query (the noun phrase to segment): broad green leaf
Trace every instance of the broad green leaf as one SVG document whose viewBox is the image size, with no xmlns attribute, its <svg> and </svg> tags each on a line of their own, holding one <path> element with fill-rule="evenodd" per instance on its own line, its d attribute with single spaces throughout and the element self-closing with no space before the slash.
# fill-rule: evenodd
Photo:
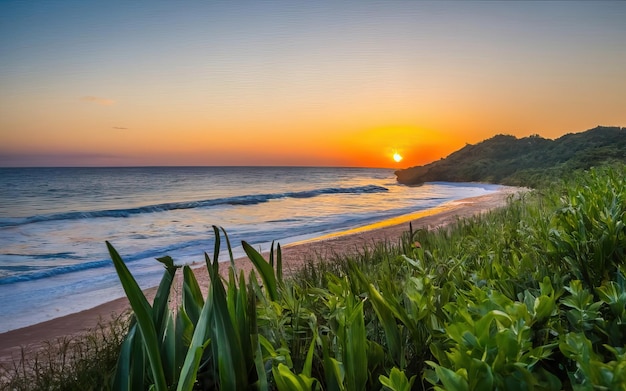
<svg viewBox="0 0 626 391">
<path fill-rule="evenodd" d="M 247 387 L 247 372 L 245 366 L 241 344 L 240 337 L 235 326 L 232 321 L 228 308 L 225 289 L 218 273 L 218 268 L 215 266 L 210 269 L 212 300 L 213 321 L 212 330 L 214 342 L 212 343 L 217 347 L 219 354 L 219 359 L 217 363 L 221 388 L 227 390 L 233 390 L 242 389 Z M 211 263 L 207 255 L 207 263 Z M 218 262 L 214 259 L 214 264 Z"/>
<path fill-rule="evenodd" d="M 177 341 L 176 337 L 174 320 L 171 312 L 168 308 L 166 315 L 167 317 L 166 326 L 162 341 L 161 354 L 168 384 L 177 384 L 180 368 L 177 361 L 176 350 Z"/>
<path fill-rule="evenodd" d="M 482 361 L 476 359 L 472 359 L 471 366 L 468 371 L 469 389 L 478 391 L 485 390 L 492 390 L 494 380 L 492 371 L 490 366 L 486 363 Z"/>
<path fill-rule="evenodd" d="M 193 344 L 189 350 L 182 368 L 177 389 L 177 391 L 188 391 L 192 390 L 195 384 L 197 376 L 198 367 L 204 351 L 210 342 L 210 340 L 206 340 L 204 344 L 200 346 L 196 346 Z"/>
<path fill-rule="evenodd" d="M 176 371 L 174 359 L 174 354 L 170 355 L 174 342 L 172 338 L 167 340 L 168 327 L 172 327 L 171 320 L 171 312 L 169 308 L 169 297 L 173 281 L 178 267 L 174 265 L 173 259 L 168 256 L 157 258 L 157 260 L 165 265 L 165 270 L 153 302 L 152 311 L 154 324 L 157 332 L 157 336 L 160 346 L 160 352 L 163 365 L 163 370 L 168 384 L 174 383 L 176 378 Z"/>
<path fill-rule="evenodd" d="M 132 357 L 131 359 L 133 341 L 135 334 L 136 326 L 133 325 L 130 329 L 123 342 L 120 351 L 117 362 L 113 385 L 113 390 L 126 391 L 131 391 L 131 367 Z"/>
<path fill-rule="evenodd" d="M 465 378 L 458 373 L 444 367 L 436 366 L 435 371 L 440 380 L 444 386 L 446 390 L 465 391 L 469 391 L 469 386 L 466 378 Z"/>
<path fill-rule="evenodd" d="M 131 350 L 132 351 L 131 360 L 131 370 L 130 377 L 131 381 L 130 390 L 143 389 L 147 383 L 149 369 L 146 363 L 147 360 L 146 355 L 146 350 L 141 332 L 136 323 L 133 327 L 135 328 L 135 337 L 133 338 Z"/>
<path fill-rule="evenodd" d="M 312 378 L 303 374 L 296 375 L 286 365 L 279 363 L 277 367 L 273 367 L 272 370 L 277 387 L 279 391 L 307 391 L 314 390 L 315 379 Z"/>
<path fill-rule="evenodd" d="M 541 323 L 547 319 L 555 312 L 557 308 L 556 303 L 554 298 L 545 295 L 541 295 L 535 299 L 533 311 L 534 311 L 536 320 Z"/>
<path fill-rule="evenodd" d="M 243 240 L 242 245 L 245 252 L 256 268 L 265 286 L 265 288 L 268 293 L 270 300 L 275 301 L 278 299 L 277 283 L 273 268 L 268 262 L 263 259 L 262 255 L 246 242 Z"/>
<path fill-rule="evenodd" d="M 329 341 L 329 335 L 321 335 L 323 358 L 323 365 L 326 383 L 326 389 L 329 391 L 345 391 L 344 380 L 345 375 L 342 363 L 330 356 Z"/>
<path fill-rule="evenodd" d="M 166 325 L 170 291 L 175 274 L 178 267 L 174 265 L 173 259 L 166 255 L 165 257 L 157 258 L 158 261 L 164 264 L 166 270 L 162 278 L 153 301 L 153 320 L 160 340 L 162 340 Z"/>
<path fill-rule="evenodd" d="M 382 375 L 379 376 L 379 380 L 382 385 L 385 391 L 410 391 L 412 387 L 415 380 L 416 376 L 412 376 L 410 380 L 407 378 L 405 373 L 396 367 L 392 367 L 389 377 Z"/>
<path fill-rule="evenodd" d="M 178 391 L 187 391 L 193 388 L 202 356 L 204 351 L 210 342 L 209 332 L 211 312 L 213 311 L 213 303 L 208 298 L 204 303 L 203 307 L 192 337 L 190 345 L 181 370 L 179 382 L 177 388 Z M 208 259 L 208 255 L 206 255 L 207 263 L 211 263 Z M 209 269 L 211 272 L 213 269 Z"/>
<path fill-rule="evenodd" d="M 261 340 L 269 345 L 269 342 L 263 337 L 259 335 L 257 323 L 256 304 L 256 297 L 252 283 L 253 276 L 251 272 L 250 277 L 251 284 L 247 286 L 249 290 L 248 301 L 248 314 L 250 321 L 250 344 L 253 354 L 254 366 L 256 370 L 258 378 L 258 389 L 261 391 L 267 391 L 269 388 L 261 346 L 262 344 Z M 270 346 L 270 352 L 274 351 L 270 344 Z"/>
<path fill-rule="evenodd" d="M 343 362 L 346 375 L 346 387 L 352 390 L 364 390 L 368 379 L 367 362 L 367 354 L 366 350 L 367 344 L 367 340 L 364 322 L 363 307 L 363 302 L 361 301 L 351 308 L 346 308 L 346 318 L 345 341 L 343 341 L 344 349 L 343 355 L 344 359 Z"/>
<path fill-rule="evenodd" d="M 177 321 L 176 330 L 178 334 L 178 340 L 182 345 L 186 347 L 185 352 L 191 343 L 195 329 L 195 326 L 187 314 L 185 308 L 180 307 L 177 314 Z"/>
<path fill-rule="evenodd" d="M 369 297 L 376 314 L 383 328 L 388 346 L 388 348 L 396 364 L 403 368 L 405 367 L 405 362 L 403 348 L 401 341 L 400 331 L 393 313 L 390 306 L 387 302 L 373 285 L 369 283 Z"/>
<path fill-rule="evenodd" d="M 314 332 L 307 354 L 303 367 L 302 374 L 308 377 L 311 377 L 313 360 L 314 350 L 316 341 L 318 336 L 317 329 L 315 329 Z"/>
<path fill-rule="evenodd" d="M 193 324 L 193 325 L 197 324 L 204 302 L 201 291 L 196 278 L 191 268 L 187 264 L 183 268 L 183 277 L 182 304 L 186 313 Z"/>
<path fill-rule="evenodd" d="M 175 347 L 176 361 L 177 368 L 182 368 L 188 349 L 192 342 L 194 330 L 194 325 L 186 313 L 185 308 L 181 306 L 178 310 L 176 317 L 175 333 L 176 345 Z"/>
<path fill-rule="evenodd" d="M 159 349 L 160 345 L 155 326 L 153 322 L 152 309 L 136 281 L 113 246 L 107 240 L 106 244 L 117 273 L 137 320 L 137 323 L 141 333 L 148 357 L 156 391 L 167 391 L 167 385 Z"/>
<path fill-rule="evenodd" d="M 245 280 L 245 275 L 242 270 L 239 277 L 239 285 L 236 290 L 235 301 L 235 311 L 231 316 L 237 332 L 239 333 L 241 345 L 242 359 L 246 368 L 250 369 L 254 368 L 254 351 L 251 342 L 250 336 L 252 332 L 251 327 L 252 318 L 256 318 L 256 308 L 251 309 L 249 301 L 254 301 L 254 299 L 248 296 Z M 233 276 L 234 278 L 234 270 L 232 268 Z"/>
</svg>

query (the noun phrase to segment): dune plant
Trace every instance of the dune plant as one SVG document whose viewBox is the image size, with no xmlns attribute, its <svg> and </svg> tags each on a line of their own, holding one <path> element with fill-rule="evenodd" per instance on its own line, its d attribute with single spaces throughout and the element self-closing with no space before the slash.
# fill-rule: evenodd
<svg viewBox="0 0 626 391">
<path fill-rule="evenodd" d="M 256 326 L 256 314 L 255 293 L 251 283 L 248 287 L 243 272 L 237 278 L 232 266 L 226 287 L 219 274 L 220 231 L 218 227 L 213 227 L 216 238 L 213 260 L 206 254 L 206 265 L 211 281 L 207 297 L 203 298 L 196 279 L 187 265 L 184 269 L 182 304 L 175 313 L 167 305 L 173 279 L 178 268 L 169 257 L 157 259 L 165 265 L 166 270 L 152 305 L 150 305 L 119 255 L 112 245 L 107 243 L 113 261 L 134 313 L 134 322 L 124 342 L 118 363 L 113 388 L 117 390 L 133 390 L 153 388 L 157 390 L 190 390 L 196 387 L 204 387 L 236 390 L 254 387 L 267 390 L 266 371 L 260 355 L 260 347 Z M 250 281 L 256 278 L 251 274 Z"/>
<path fill-rule="evenodd" d="M 220 229 L 215 226 L 216 244 L 212 258 L 205 256 L 211 282 L 205 298 L 190 268 L 184 266 L 181 306 L 173 311 L 166 304 L 177 266 L 168 258 L 161 258 L 166 270 L 154 303 L 148 304 L 111 246 L 112 257 L 135 311 L 135 319 L 122 349 L 115 385 L 126 384 L 128 389 L 258 389 L 299 390 L 534 389 L 541 390 L 606 388 L 624 389 L 626 299 L 624 210 L 626 168 L 592 170 L 587 176 L 573 178 L 561 187 L 511 198 L 505 208 L 433 230 L 410 230 L 396 243 L 385 242 L 348 255 L 312 262 L 291 278 L 283 278 L 281 247 L 272 245 L 268 261 L 245 241 L 242 246 L 256 269 L 248 277 L 236 271 L 228 238 L 224 233 L 231 260 L 227 279 L 219 275 Z"/>
<path fill-rule="evenodd" d="M 120 347 L 126 335 L 129 321 L 129 314 L 125 312 L 109 319 L 101 319 L 96 327 L 87 331 L 83 334 L 71 337 L 62 337 L 52 341 L 47 341 L 35 349 L 22 347 L 19 357 L 13 362 L 9 363 L 4 362 L 0 364 L 0 390 L 15 391 L 44 390 L 88 390 L 109 389 L 109 380 L 114 372 L 115 364 L 119 354 Z"/>
<path fill-rule="evenodd" d="M 623 170 L 604 168 L 590 171 L 587 175 L 577 177 L 576 182 L 565 187 L 561 200 L 563 204 L 554 215 L 551 221 L 550 238 L 550 250 L 555 261 L 565 263 L 588 288 L 598 286 L 604 281 L 614 278 L 617 268 L 625 263 L 626 251 L 626 181 Z"/>
</svg>

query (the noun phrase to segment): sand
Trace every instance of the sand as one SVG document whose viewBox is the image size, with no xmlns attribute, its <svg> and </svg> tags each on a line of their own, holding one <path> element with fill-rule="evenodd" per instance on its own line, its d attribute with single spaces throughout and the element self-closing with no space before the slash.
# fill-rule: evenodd
<svg viewBox="0 0 626 391">
<path fill-rule="evenodd" d="M 322 258 L 335 254 L 353 253 L 382 241 L 396 242 L 400 235 L 408 230 L 410 221 L 415 229 L 435 229 L 451 223 L 460 218 L 476 215 L 506 204 L 507 197 L 522 190 L 520 188 L 503 187 L 495 193 L 450 202 L 438 207 L 387 220 L 350 230 L 288 245 L 282 248 L 284 274 L 288 275 L 302 267 L 308 261 Z M 78 336 L 97 326 L 98 322 L 110 320 L 117 315 L 129 310 L 129 305 L 126 297 L 109 302 L 88 310 L 0 334 L 0 364 L 20 360 L 22 347 L 27 354 L 35 352 L 50 341 Z M 207 270 L 200 264 L 194 271 L 200 285 L 206 288 L 209 280 Z M 237 268 L 247 273 L 254 267 L 247 258 L 236 259 Z M 157 288 L 146 289 L 146 294 L 151 300 Z M 228 264 L 223 262 L 222 275 L 227 272 Z M 180 279 L 174 287 L 180 286 Z"/>
</svg>

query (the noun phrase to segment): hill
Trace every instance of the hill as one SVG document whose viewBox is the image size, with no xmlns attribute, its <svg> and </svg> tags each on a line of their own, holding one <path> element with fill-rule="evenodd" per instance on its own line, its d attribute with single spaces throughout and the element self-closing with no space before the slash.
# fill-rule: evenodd
<svg viewBox="0 0 626 391">
<path fill-rule="evenodd" d="M 614 162 L 626 162 L 626 128 L 600 126 L 583 132 L 567 134 L 555 140 L 546 139 L 536 135 L 519 139 L 510 135 L 498 135 L 474 145 L 469 144 L 445 158 L 426 165 L 399 170 L 395 172 L 398 182 L 409 185 L 416 185 L 432 181 L 471 182 L 485 182 L 534 187 L 547 178 L 553 178 L 577 170 Z"/>
</svg>

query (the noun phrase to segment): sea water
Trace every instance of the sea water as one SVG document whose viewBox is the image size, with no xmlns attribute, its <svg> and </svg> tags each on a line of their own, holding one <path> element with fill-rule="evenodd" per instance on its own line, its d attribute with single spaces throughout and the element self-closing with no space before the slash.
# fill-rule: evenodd
<svg viewBox="0 0 626 391">
<path fill-rule="evenodd" d="M 0 321 L 0 333 L 93 307 L 124 295 L 107 252 L 105 241 L 112 242 L 143 289 L 158 285 L 164 269 L 154 258 L 169 255 L 179 264 L 204 262 L 204 252 L 212 254 L 214 242 L 213 225 L 222 226 L 228 234 L 237 256 L 243 255 L 240 244 L 243 239 L 264 252 L 273 240 L 285 244 L 436 206 L 449 201 L 494 192 L 498 186 L 480 184 L 430 183 L 417 187 L 409 187 L 398 184 L 391 169 L 284 167 L 151 167 L 147 168 L 0 168 Z"/>
</svg>

